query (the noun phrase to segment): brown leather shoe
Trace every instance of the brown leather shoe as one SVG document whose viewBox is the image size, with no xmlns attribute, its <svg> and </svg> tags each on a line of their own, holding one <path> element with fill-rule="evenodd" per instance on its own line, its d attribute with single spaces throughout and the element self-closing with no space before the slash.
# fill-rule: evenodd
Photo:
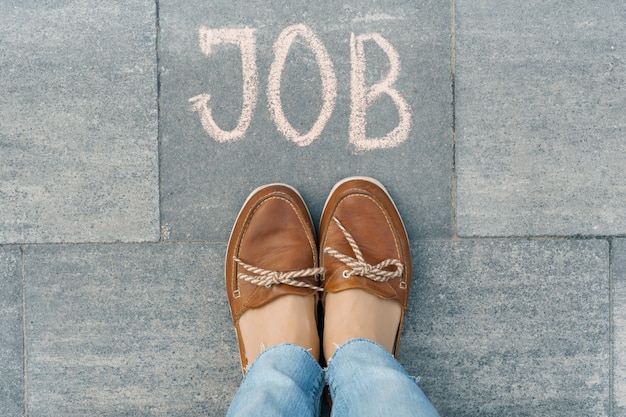
<svg viewBox="0 0 626 417">
<path fill-rule="evenodd" d="M 283 184 L 271 184 L 259 188 L 252 192 L 244 204 L 233 227 L 227 249 L 225 267 L 226 286 L 232 318 L 237 333 L 242 369 L 244 374 L 248 365 L 238 320 L 246 311 L 263 306 L 279 297 L 289 294 L 307 296 L 315 294 L 320 290 L 318 276 L 324 270 L 318 267 L 318 256 L 314 230 L 309 212 L 301 197 L 295 189 Z"/>
<path fill-rule="evenodd" d="M 393 355 L 397 357 L 401 330 L 407 305 L 411 276 L 411 258 L 408 238 L 401 218 L 391 198 L 383 186 L 374 179 L 362 177 L 352 177 L 339 182 L 332 190 L 323 211 L 319 229 L 320 247 L 320 265 L 326 269 L 323 281 L 324 291 L 334 293 L 355 288 L 362 289 L 383 299 L 397 300 L 403 308 L 393 350 Z"/>
</svg>

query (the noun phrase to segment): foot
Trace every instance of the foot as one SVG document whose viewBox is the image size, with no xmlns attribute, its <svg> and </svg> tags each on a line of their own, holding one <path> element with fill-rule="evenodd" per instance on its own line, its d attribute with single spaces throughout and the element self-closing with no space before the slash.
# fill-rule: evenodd
<svg viewBox="0 0 626 417">
<path fill-rule="evenodd" d="M 411 259 L 408 239 L 402 221 L 390 196 L 381 184 L 369 178 L 356 177 L 344 180 L 335 186 L 325 205 L 320 223 L 320 264 L 326 269 L 324 281 L 324 325 L 323 346 L 324 356 L 327 360 L 333 355 L 337 346 L 353 338 L 364 338 L 378 343 L 397 357 L 400 332 L 408 300 L 411 271 Z"/>
<path fill-rule="evenodd" d="M 245 371 L 263 349 L 283 343 L 292 343 L 307 349 L 317 359 L 319 355 L 319 342 L 316 323 L 316 307 L 319 289 L 317 275 L 321 273 L 318 263 L 317 249 L 312 222 L 307 208 L 297 191 L 287 185 L 273 184 L 256 189 L 245 203 L 235 223 L 228 245 L 226 259 L 226 286 L 232 318 L 237 333 L 242 370 Z"/>
<path fill-rule="evenodd" d="M 371 340 L 383 346 L 388 352 L 393 353 L 394 346 L 402 312 L 400 304 L 394 300 L 385 300 L 360 289 L 352 289 L 336 293 L 328 293 L 325 298 L 325 314 L 323 342 L 323 350 L 325 358 L 331 358 L 337 347 L 351 339 L 360 338 Z"/>
<path fill-rule="evenodd" d="M 306 296 L 285 295 L 262 307 L 249 310 L 242 315 L 239 321 L 239 327 L 243 341 L 247 362 L 251 364 L 262 351 L 276 345 L 287 343 L 303 347 L 318 361 L 320 352 L 315 313 L 317 301 L 315 296 Z"/>
</svg>

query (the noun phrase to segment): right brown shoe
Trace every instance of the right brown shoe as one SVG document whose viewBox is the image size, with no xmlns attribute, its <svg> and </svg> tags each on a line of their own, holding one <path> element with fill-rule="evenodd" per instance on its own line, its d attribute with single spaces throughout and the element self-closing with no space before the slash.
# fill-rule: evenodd
<svg viewBox="0 0 626 417">
<path fill-rule="evenodd" d="M 397 359 L 401 331 L 408 300 L 411 278 L 411 258 L 408 238 L 401 218 L 391 198 L 383 186 L 376 180 L 364 177 L 352 177 L 339 182 L 332 190 L 323 211 L 319 230 L 320 252 L 320 266 L 326 269 L 323 281 L 325 299 L 327 293 L 335 293 L 351 289 L 361 289 L 382 299 L 397 301 L 401 307 L 401 315 L 392 352 Z"/>
<path fill-rule="evenodd" d="M 244 204 L 237 218 L 228 243 L 225 266 L 226 288 L 232 317 L 238 340 L 242 370 L 244 374 L 248 365 L 239 323 L 241 316 L 249 310 L 264 306 L 280 297 L 287 295 L 311 296 L 318 293 L 321 289 L 318 282 L 318 275 L 324 271 L 318 267 L 318 255 L 314 229 L 308 209 L 296 190 L 284 184 L 271 184 L 254 190 Z"/>
</svg>

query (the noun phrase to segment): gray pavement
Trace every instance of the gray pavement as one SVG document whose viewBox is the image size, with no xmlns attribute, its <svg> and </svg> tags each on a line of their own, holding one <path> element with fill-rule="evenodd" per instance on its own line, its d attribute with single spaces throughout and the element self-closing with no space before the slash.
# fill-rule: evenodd
<svg viewBox="0 0 626 417">
<path fill-rule="evenodd" d="M 412 244 L 414 272 L 410 306 L 399 358 L 443 416 L 626 416 L 626 119 L 626 4 L 616 0 L 497 2 L 493 0 L 309 2 L 298 0 L 283 5 L 260 1 L 54 1 L 5 1 L 0 4 L 0 307 L 0 408 L 2 416 L 180 416 L 223 415 L 240 380 L 237 348 L 223 288 L 223 257 L 230 227 L 247 193 L 266 182 L 287 182 L 300 190 L 317 222 L 326 196 L 336 181 L 351 175 L 371 175 L 386 184 L 405 220 Z"/>
</svg>

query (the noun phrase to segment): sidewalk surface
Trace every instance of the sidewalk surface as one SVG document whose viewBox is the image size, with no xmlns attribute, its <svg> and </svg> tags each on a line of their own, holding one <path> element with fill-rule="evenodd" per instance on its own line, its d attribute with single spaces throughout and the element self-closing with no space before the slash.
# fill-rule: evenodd
<svg viewBox="0 0 626 417">
<path fill-rule="evenodd" d="M 415 376 L 442 416 L 626 416 L 626 3 L 622 0 L 524 1 L 469 0 L 307 1 L 91 0 L 7 1 L 0 2 L 0 415 L 5 416 L 223 416 L 241 377 L 223 281 L 225 246 L 234 218 L 249 192 L 264 183 L 286 182 L 300 190 L 317 223 L 328 192 L 339 179 L 354 175 L 373 176 L 386 185 L 405 220 L 412 244 L 414 271 L 410 308 L 402 339 L 400 362 Z"/>
</svg>

